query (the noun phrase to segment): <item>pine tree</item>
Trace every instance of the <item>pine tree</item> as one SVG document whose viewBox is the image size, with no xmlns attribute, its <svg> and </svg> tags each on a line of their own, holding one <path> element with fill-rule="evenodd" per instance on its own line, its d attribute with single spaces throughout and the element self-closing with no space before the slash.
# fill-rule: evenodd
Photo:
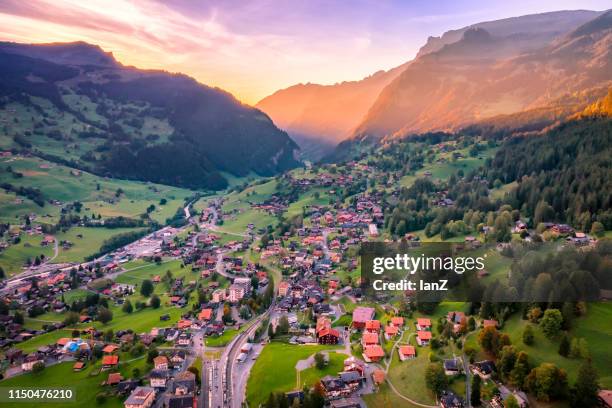
<svg viewBox="0 0 612 408">
<path fill-rule="evenodd" d="M 471 405 L 475 407 L 480 406 L 481 400 L 481 379 L 478 375 L 474 375 L 472 378 L 471 392 L 470 399 Z"/>
</svg>

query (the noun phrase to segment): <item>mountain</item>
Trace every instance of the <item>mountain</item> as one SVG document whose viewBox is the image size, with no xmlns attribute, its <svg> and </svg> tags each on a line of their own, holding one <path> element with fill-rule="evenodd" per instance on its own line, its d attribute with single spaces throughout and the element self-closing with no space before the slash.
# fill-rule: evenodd
<svg viewBox="0 0 612 408">
<path fill-rule="evenodd" d="M 0 117 L 6 117 L 3 130 L 0 134 L 0 148 L 17 149 L 102 175 L 155 182 L 191 188 L 221 189 L 228 185 L 222 171 L 241 177 L 252 172 L 268 176 L 299 165 L 295 155 L 299 147 L 261 111 L 241 103 L 226 91 L 206 86 L 185 75 L 122 66 L 108 53 L 95 46 L 79 42 L 75 43 L 35 45 L 0 43 Z"/>
<path fill-rule="evenodd" d="M 485 30 L 495 37 L 512 37 L 525 40 L 524 46 L 531 47 L 535 50 L 547 44 L 553 39 L 569 32 L 579 26 L 599 16 L 601 12 L 585 10 L 577 10 L 575 11 L 559 11 L 528 15 L 478 23 L 455 30 L 446 31 L 441 37 L 429 37 L 426 44 L 418 51 L 417 58 L 429 53 L 438 51 L 445 46 L 460 41 L 466 31 L 481 28 Z"/>
<path fill-rule="evenodd" d="M 407 63 L 388 71 L 380 71 L 359 81 L 353 81 L 338 83 L 333 85 L 305 84 L 299 84 L 280 90 L 258 102 L 256 107 L 267 113 L 279 127 L 288 131 L 292 138 L 298 142 L 307 157 L 316 159 L 333 148 L 340 141 L 350 135 L 360 120 L 366 113 L 378 95 L 380 91 L 405 69 Z"/>
<path fill-rule="evenodd" d="M 460 41 L 444 45 L 438 50 L 424 54 L 416 59 L 382 91 L 364 119 L 353 134 L 353 139 L 377 139 L 437 130 L 453 131 L 467 125 L 500 115 L 510 114 L 545 106 L 565 94 L 607 85 L 612 79 L 612 34 L 611 11 L 606 11 L 535 51 L 524 36 L 514 33 L 510 36 L 496 35 L 481 27 L 471 28 L 463 32 Z M 579 12 L 580 19 L 585 16 Z"/>
</svg>

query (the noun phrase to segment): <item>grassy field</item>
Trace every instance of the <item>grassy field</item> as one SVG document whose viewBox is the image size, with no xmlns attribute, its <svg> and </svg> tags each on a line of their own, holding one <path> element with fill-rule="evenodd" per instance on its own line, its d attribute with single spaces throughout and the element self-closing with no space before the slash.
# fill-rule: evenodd
<svg viewBox="0 0 612 408">
<path fill-rule="evenodd" d="M 189 190 L 157 184 L 125 180 L 103 178 L 89 173 L 76 171 L 64 166 L 33 157 L 16 156 L 0 159 L 0 167 L 5 168 L 9 165 L 14 172 L 22 173 L 23 177 L 15 178 L 6 171 L 0 172 L 0 182 L 7 182 L 17 186 L 31 187 L 40 189 L 46 200 L 51 199 L 63 202 L 79 201 L 83 203 L 83 215 L 100 214 L 106 217 L 119 216 L 135 217 L 145 212 L 147 207 L 152 204 L 157 208 L 149 215 L 158 221 L 163 222 L 175 213 L 178 207 L 182 206 L 184 199 L 192 194 Z M 15 196 L 9 193 L 9 197 L 0 197 L 0 206 L 4 206 L 9 212 L 2 212 L 2 217 L 12 218 L 16 215 L 21 215 L 33 212 L 42 216 L 48 214 L 52 216 L 49 222 L 58 220 L 59 208 L 47 203 L 42 208 L 27 200 L 23 208 L 12 208 L 10 203 L 15 201 Z M 168 200 L 165 205 L 158 204 L 162 198 Z M 120 189 L 124 192 L 117 197 L 116 192 Z"/>
<path fill-rule="evenodd" d="M 32 260 L 41 254 L 48 258 L 53 256 L 53 245 L 41 246 L 41 242 L 43 238 L 41 235 L 33 235 L 21 234 L 21 241 L 19 244 L 13 245 L 0 253 L 0 265 L 8 276 L 11 276 L 22 271 L 22 268 L 28 259 Z"/>
<path fill-rule="evenodd" d="M 612 303 L 593 303 L 588 305 L 587 315 L 575 320 L 570 335 L 577 338 L 585 338 L 594 364 L 600 375 L 600 383 L 604 389 L 612 387 L 612 357 L 609 351 L 609 346 L 612 342 L 612 327 L 609 323 L 612 318 Z M 502 330 L 510 336 L 512 344 L 518 349 L 527 352 L 533 365 L 538 365 L 544 362 L 551 362 L 564 369 L 568 372 L 570 384 L 575 380 L 577 372 L 584 360 L 578 359 L 566 358 L 558 354 L 560 339 L 550 340 L 545 337 L 538 326 L 521 319 L 519 315 L 513 315 L 505 324 Z M 526 325 L 532 325 L 535 337 L 534 345 L 527 346 L 522 341 L 522 335 Z M 477 335 L 472 335 L 465 343 L 477 348 Z"/>
<path fill-rule="evenodd" d="M 240 329 L 229 329 L 225 330 L 221 336 L 206 337 L 206 346 L 211 347 L 224 347 L 230 342 L 239 334 L 248 328 L 251 325 L 247 323 L 241 326 Z"/>
<path fill-rule="evenodd" d="M 254 365 L 248 380 L 246 394 L 250 406 L 258 406 L 266 400 L 271 392 L 284 392 L 292 390 L 296 388 L 297 376 L 295 366 L 298 361 L 305 359 L 317 352 L 325 350 L 332 350 L 333 346 L 299 346 L 276 342 L 272 342 L 265 347 Z M 302 373 L 309 381 L 316 377 L 312 371 L 304 370 L 309 372 Z M 333 369 L 338 362 L 334 362 Z M 334 360 L 339 359 L 334 356 Z"/>
<path fill-rule="evenodd" d="M 103 242 L 113 236 L 132 231 L 139 230 L 131 228 L 117 228 L 115 229 L 101 228 L 74 227 L 63 233 L 55 234 L 56 239 L 60 241 L 69 241 L 75 245 L 65 250 L 60 245 L 58 257 L 53 261 L 57 263 L 70 262 L 82 262 L 86 257 L 95 253 L 99 250 Z"/>
<path fill-rule="evenodd" d="M 40 373 L 29 373 L 0 382 L 0 387 L 10 387 L 14 386 L 23 387 L 71 387 L 75 393 L 75 402 L 50 403 L 45 401 L 44 406 L 58 407 L 73 406 L 98 406 L 108 408 L 122 407 L 124 398 L 110 397 L 102 404 L 96 402 L 96 395 L 106 388 L 99 385 L 108 378 L 108 372 L 100 372 L 100 362 L 90 366 L 80 372 L 75 372 L 71 369 L 74 363 L 70 362 L 66 362 L 47 367 Z M 145 372 L 146 359 L 142 357 L 134 361 L 120 363 L 120 371 L 124 378 L 131 378 L 133 368 L 138 368 L 141 372 Z M 16 404 L 2 403 L 3 407 L 39 407 L 41 402 L 21 402 Z"/>
</svg>

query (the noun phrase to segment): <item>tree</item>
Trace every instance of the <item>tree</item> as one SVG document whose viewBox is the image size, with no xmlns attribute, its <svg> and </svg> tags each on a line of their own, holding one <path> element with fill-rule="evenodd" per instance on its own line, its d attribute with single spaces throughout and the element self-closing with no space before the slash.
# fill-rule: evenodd
<svg viewBox="0 0 612 408">
<path fill-rule="evenodd" d="M 555 399 L 562 398 L 566 395 L 568 390 L 567 377 L 565 370 L 559 368 L 551 363 L 542 363 L 541 365 L 531 370 L 525 381 L 526 389 L 536 395 L 536 398 L 541 401 L 548 402 Z"/>
<path fill-rule="evenodd" d="M 563 318 L 561 312 L 557 309 L 547 309 L 544 314 L 540 322 L 540 325 L 544 334 L 550 339 L 555 338 L 558 334 L 561 328 L 563 322 Z"/>
<path fill-rule="evenodd" d="M 504 402 L 504 408 L 520 408 L 520 405 L 519 405 L 517 400 L 513 394 L 510 394 L 506 400 Z"/>
<path fill-rule="evenodd" d="M 67 313 L 65 318 L 64 318 L 63 322 L 66 326 L 70 326 L 76 324 L 78 321 L 79 323 L 79 314 L 71 311 Z"/>
<path fill-rule="evenodd" d="M 425 376 L 426 386 L 431 390 L 437 395 L 440 395 L 442 391 L 446 389 L 448 385 L 448 381 L 441 363 L 430 363 L 426 369 Z"/>
<path fill-rule="evenodd" d="M 524 330 L 522 339 L 524 344 L 527 345 L 532 345 L 534 342 L 534 334 L 531 325 L 527 325 Z"/>
<path fill-rule="evenodd" d="M 596 221 L 592 224 L 590 233 L 598 237 L 602 237 L 603 236 L 605 232 L 605 228 L 603 224 L 598 221 Z"/>
<path fill-rule="evenodd" d="M 34 373 L 38 373 L 42 372 L 45 368 L 45 364 L 43 362 L 39 361 L 40 362 L 36 362 L 32 367 L 32 372 Z"/>
<path fill-rule="evenodd" d="M 472 381 L 470 399 L 471 405 L 476 407 L 481 405 L 481 380 L 480 376 L 476 375 L 472 376 Z"/>
<path fill-rule="evenodd" d="M 146 279 L 142 283 L 140 290 L 140 292 L 144 297 L 148 297 L 152 294 L 154 289 L 153 284 L 150 280 Z"/>
<path fill-rule="evenodd" d="M 4 279 L 6 276 L 4 269 L 0 266 L 0 279 Z"/>
<path fill-rule="evenodd" d="M 104 340 L 107 342 L 112 342 L 112 341 L 114 337 L 114 333 L 112 329 L 108 329 L 104 334 Z"/>
<path fill-rule="evenodd" d="M 281 335 L 288 334 L 289 330 L 289 324 L 288 319 L 286 315 L 282 315 L 284 316 L 281 316 L 278 322 L 278 324 L 276 328 L 276 333 Z"/>
<path fill-rule="evenodd" d="M 99 309 L 97 319 L 104 324 L 106 324 L 112 320 L 113 318 L 113 313 L 108 309 L 103 307 Z"/>
<path fill-rule="evenodd" d="M 201 382 L 200 373 L 200 372 L 198 368 L 194 366 L 190 366 L 188 369 L 188 371 L 192 372 L 195 376 L 195 377 L 196 382 L 199 386 Z"/>
<path fill-rule="evenodd" d="M 153 348 L 149 350 L 147 354 L 147 361 L 148 363 L 152 363 L 153 361 L 159 354 L 158 350 L 155 348 Z"/>
<path fill-rule="evenodd" d="M 155 294 L 154 293 L 150 300 L 151 307 L 154 309 L 156 309 L 160 307 L 161 303 L 160 297 Z"/>
<path fill-rule="evenodd" d="M 570 345 L 571 345 L 569 337 L 567 334 L 564 334 L 561 339 L 561 341 L 559 347 L 558 352 L 561 356 L 566 357 L 569 355 L 570 351 Z"/>
<path fill-rule="evenodd" d="M 517 356 L 514 367 L 511 372 L 510 375 L 511 382 L 516 386 L 522 389 L 524 384 L 525 379 L 528 375 L 531 369 L 527 353 L 520 351 Z"/>
<path fill-rule="evenodd" d="M 268 331 L 268 337 L 271 339 L 273 339 L 275 335 L 274 328 L 272 324 L 270 324 L 269 323 L 267 333 Z"/>
<path fill-rule="evenodd" d="M 123 312 L 130 314 L 133 312 L 133 308 L 132 304 L 128 298 L 124 303 L 122 309 Z"/>
<path fill-rule="evenodd" d="M 500 354 L 499 358 L 497 362 L 497 366 L 498 370 L 503 378 L 507 379 L 509 376 L 512 369 L 514 368 L 517 357 L 516 349 L 512 346 L 504 346 Z"/>
<path fill-rule="evenodd" d="M 319 353 L 316 353 L 314 357 L 315 363 L 316 368 L 320 370 L 324 369 L 326 365 L 326 363 L 325 358 L 323 354 L 318 352 Z"/>
<path fill-rule="evenodd" d="M 590 360 L 587 360 L 579 369 L 575 385 L 572 389 L 570 401 L 571 406 L 576 408 L 583 407 L 593 407 L 597 406 L 598 400 L 598 392 L 599 388 L 598 379 L 598 375 Z"/>
<path fill-rule="evenodd" d="M 16 311 L 13 317 L 13 322 L 17 324 L 23 325 L 24 323 L 24 318 L 23 314 L 17 311 Z"/>
</svg>

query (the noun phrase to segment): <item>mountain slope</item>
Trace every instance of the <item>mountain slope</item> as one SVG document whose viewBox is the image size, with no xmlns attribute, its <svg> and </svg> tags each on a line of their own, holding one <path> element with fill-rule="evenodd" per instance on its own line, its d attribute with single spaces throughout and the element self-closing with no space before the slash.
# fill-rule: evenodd
<svg viewBox="0 0 612 408">
<path fill-rule="evenodd" d="M 288 131 L 291 136 L 302 146 L 303 150 L 310 150 L 316 158 L 330 149 L 350 134 L 384 87 L 405 69 L 407 63 L 388 71 L 381 71 L 359 81 L 344 82 L 332 85 L 300 84 L 278 91 L 257 103 L 256 107 L 267 113 L 279 127 Z"/>
<path fill-rule="evenodd" d="M 82 43 L 39 45 L 29 45 L 1 43 L 0 48 L 0 112 L 8 117 L 0 136 L 0 147 L 24 149 L 38 155 L 105 175 L 151 181 L 185 187 L 219 189 L 228 184 L 219 171 L 225 171 L 240 177 L 253 172 L 263 175 L 272 175 L 297 165 L 294 154 L 298 146 L 261 111 L 242 104 L 231 95 L 219 89 L 205 86 L 186 76 L 157 71 L 147 71 L 122 66 L 97 47 Z"/>
<path fill-rule="evenodd" d="M 432 130 L 454 130 L 464 126 L 493 116 L 513 113 L 545 105 L 566 93 L 604 85 L 611 80 L 612 64 L 612 28 L 609 11 L 587 23 L 589 28 L 582 26 L 536 51 L 523 52 L 522 41 L 517 42 L 515 37 L 496 37 L 484 29 L 478 28 L 465 31 L 461 40 L 453 44 L 445 45 L 439 50 L 419 57 L 383 90 L 354 135 L 356 139 L 390 137 Z"/>
</svg>

